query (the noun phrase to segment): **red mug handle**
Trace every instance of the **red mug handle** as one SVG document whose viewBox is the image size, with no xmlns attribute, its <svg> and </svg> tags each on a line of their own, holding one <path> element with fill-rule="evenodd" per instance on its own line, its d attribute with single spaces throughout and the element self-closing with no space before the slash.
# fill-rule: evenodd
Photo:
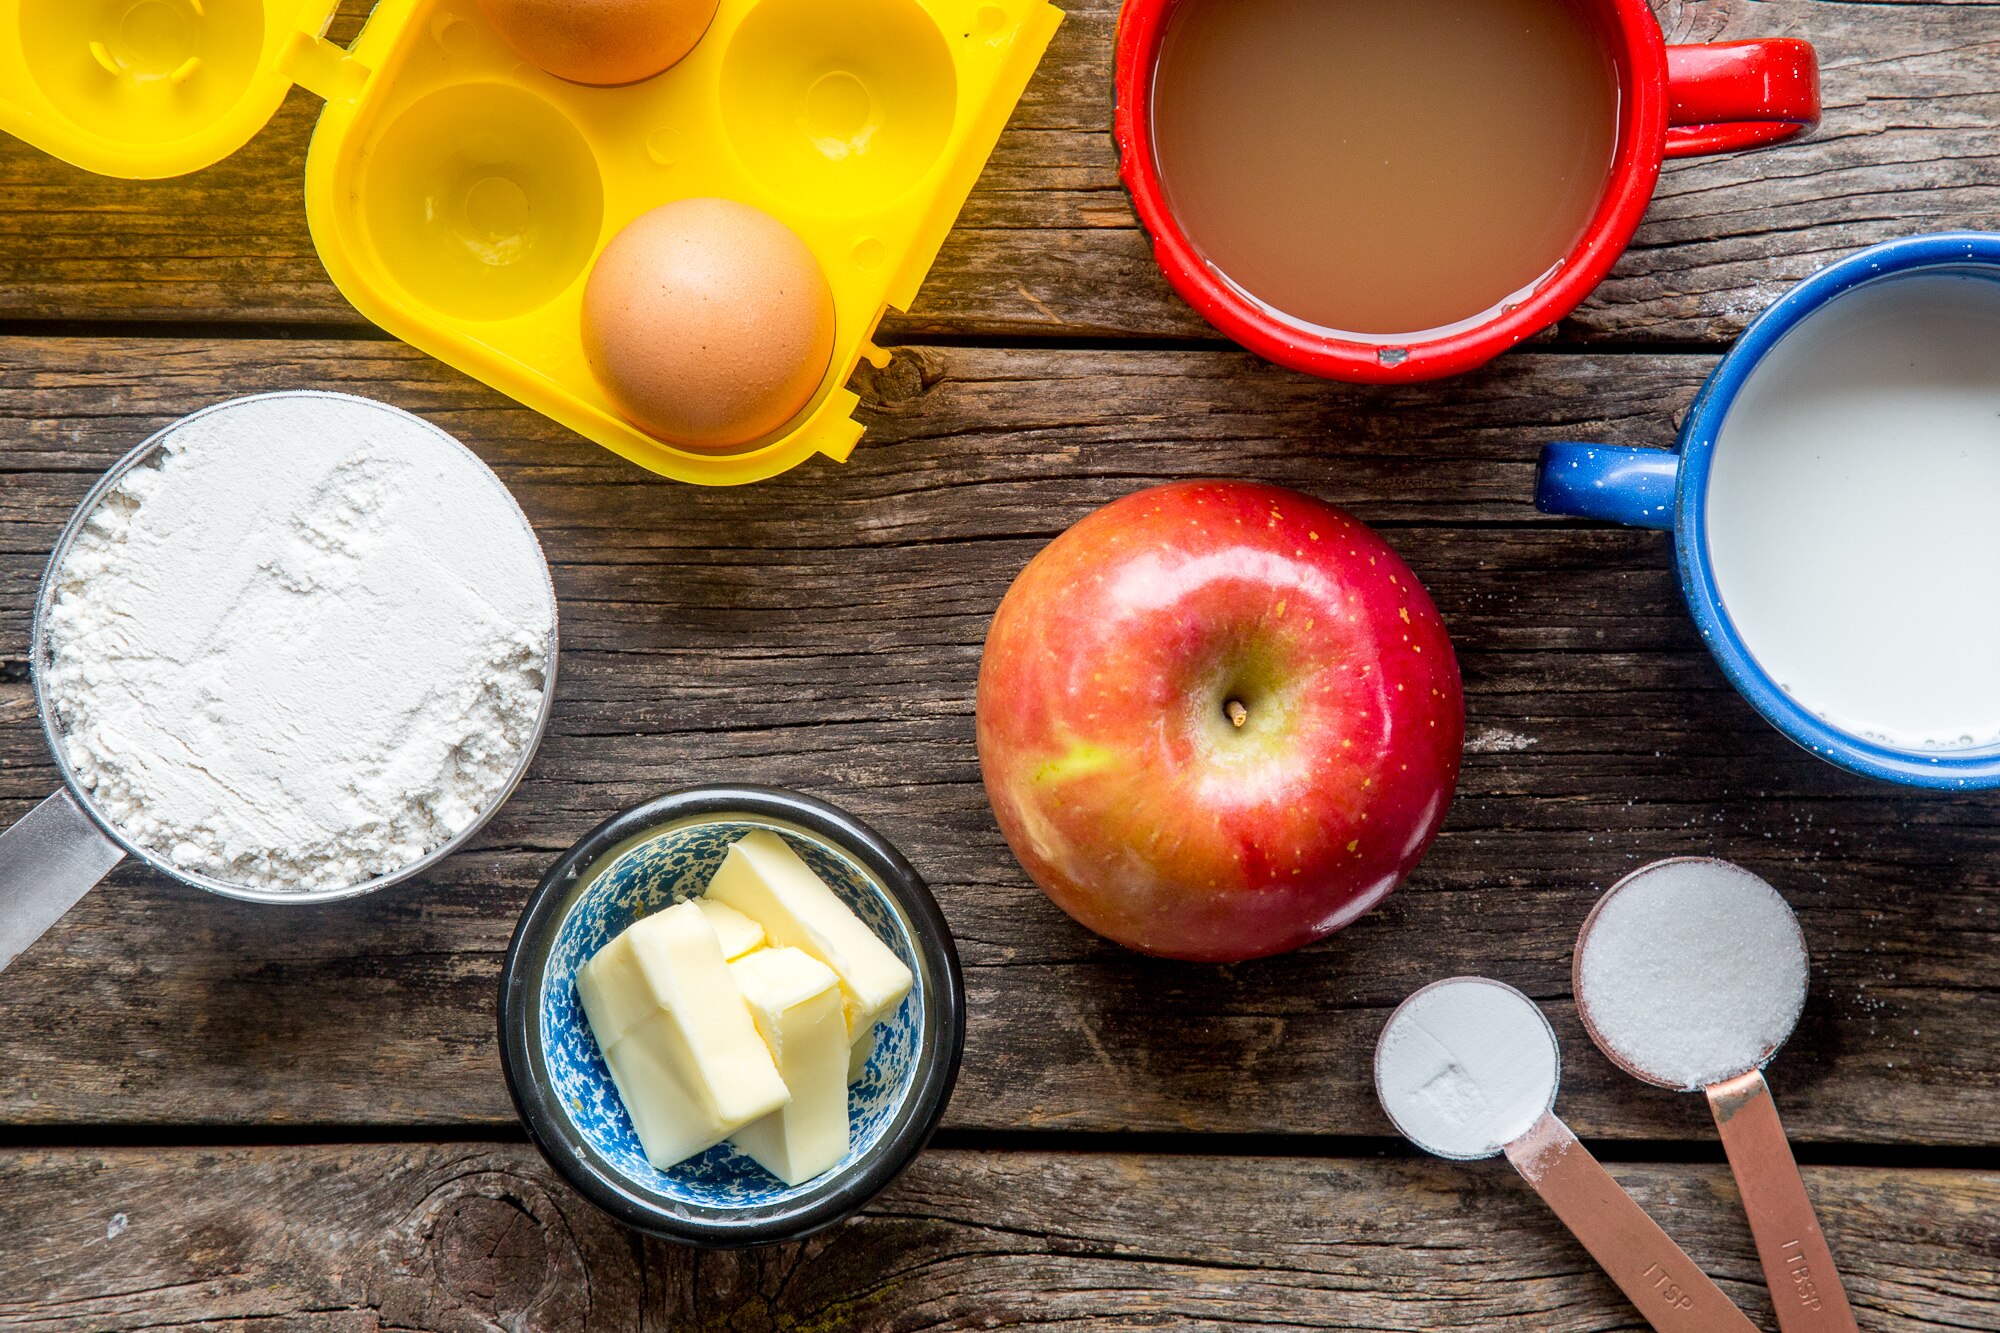
<svg viewBox="0 0 2000 1333">
<path fill-rule="evenodd" d="M 1665 155 L 1674 158 L 1730 151 L 1778 142 L 1818 123 L 1821 107 L 1816 50 L 1807 41 L 1785 38 L 1667 47 L 1669 118 Z"/>
</svg>

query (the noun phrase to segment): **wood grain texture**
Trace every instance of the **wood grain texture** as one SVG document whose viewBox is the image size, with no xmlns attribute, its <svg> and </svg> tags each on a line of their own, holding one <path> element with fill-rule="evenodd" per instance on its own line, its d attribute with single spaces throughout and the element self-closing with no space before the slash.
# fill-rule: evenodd
<svg viewBox="0 0 2000 1333">
<path fill-rule="evenodd" d="M 1664 28 L 1675 42 L 1797 35 L 1818 43 L 1825 68 L 1826 121 L 1807 140 L 1767 151 L 1670 165 L 1645 226 L 1612 277 L 1560 332 L 1568 341 L 1711 342 L 1731 337 L 1788 284 L 1849 249 L 1912 232 L 1990 225 L 2000 203 L 2000 7 L 1972 2 L 1844 4 L 1839 0 L 1654 0 Z M 361 324 L 322 272 L 306 230 L 299 181 L 318 101 L 296 91 L 268 128 L 240 153 L 212 169 L 170 182 L 134 183 L 87 176 L 13 140 L 0 139 L 0 319 L 131 319 Z M 1109 134 L 1111 49 L 1117 0 L 1070 0 L 1066 20 L 909 317 L 891 318 L 887 334 L 1212 338 L 1215 334 L 1165 286 L 1118 182 Z M 347 0 L 330 35 L 345 43 L 357 32 L 370 0 Z"/>
<path fill-rule="evenodd" d="M 230 904 L 123 870 L 0 978 L 0 1122 L 412 1127 L 512 1121 L 493 1045 L 495 978 L 519 906 L 549 860 L 602 818 L 661 791 L 704 781 L 746 780 L 798 787 L 853 809 L 898 842 L 939 891 L 966 961 L 973 1019 L 950 1125 L 974 1128 L 1388 1134 L 1367 1083 L 1368 1053 L 1388 1009 L 1413 987 L 1450 973 L 1486 972 L 1548 1001 L 1568 1050 L 1564 1112 L 1586 1135 L 1709 1140 L 1701 1101 L 1649 1090 L 1615 1073 L 1583 1040 L 1567 997 L 1570 947 L 1594 895 L 1629 867 L 1666 855 L 1714 852 L 1769 875 L 1800 909 L 1817 964 L 1806 1023 L 1771 1075 L 1789 1126 L 1802 1140 L 1990 1146 L 2000 1139 L 2000 810 L 1989 797 L 1906 795 L 1838 773 L 1782 741 L 1727 689 L 1679 607 L 1664 537 L 1547 520 L 1527 505 L 1538 444 L 1563 435 L 1663 444 L 1712 359 L 1702 355 L 1525 354 L 1472 378 L 1417 391 L 1356 391 L 1280 373 L 1240 353 L 913 349 L 861 380 L 870 435 L 847 467 L 815 464 L 752 491 L 665 485 L 399 345 L 375 342 L 0 339 L 0 816 L 16 817 L 54 783 L 21 663 L 35 582 L 60 523 L 100 470 L 162 423 L 230 393 L 309 385 L 359 391 L 414 409 L 473 444 L 518 494 L 555 564 L 566 653 L 554 729 L 525 787 L 477 843 L 424 882 L 356 903 L 295 911 Z M 1431 586 L 1457 639 L 1469 688 L 1471 754 L 1448 829 L 1409 887 L 1336 940 L 1287 958 L 1219 970 L 1142 961 L 1075 928 L 1026 881 L 998 835 L 978 782 L 971 703 L 984 625 L 1015 572 L 1045 540 L 1098 504 L 1152 481 L 1206 474 L 1254 476 L 1311 490 L 1381 526 Z"/>
<path fill-rule="evenodd" d="M 862 1217 L 804 1243 L 739 1254 L 700 1254 L 629 1235 L 566 1189 L 524 1145 L 385 1146 L 13 1152 L 0 1157 L 0 1326 L 46 1333 L 132 1333 L 180 1327 L 321 1333 L 624 1330 L 944 1330 L 996 1328 L 1320 1328 L 1389 1333 L 1596 1333 L 1640 1327 L 1635 1312 L 1504 1165 L 1407 1161 L 1150 1157 L 949 1151 L 930 1152 Z M 1880 1333 L 1925 1329 L 2000 1330 L 2000 1175 L 1840 1168 L 1806 1173 L 1862 1327 Z M 1613 1172 L 1760 1326 L 1770 1326 L 1770 1304 L 1727 1170 L 1708 1165 L 1618 1165 Z"/>
</svg>

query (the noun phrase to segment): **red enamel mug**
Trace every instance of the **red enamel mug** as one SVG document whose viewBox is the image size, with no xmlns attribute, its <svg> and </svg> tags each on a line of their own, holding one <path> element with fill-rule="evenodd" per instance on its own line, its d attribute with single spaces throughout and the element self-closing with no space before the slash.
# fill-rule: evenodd
<svg viewBox="0 0 2000 1333">
<path fill-rule="evenodd" d="M 1114 131 L 1123 179 L 1168 280 L 1208 321 L 1246 348 L 1285 366 L 1329 379 L 1366 383 L 1400 383 L 1435 379 L 1473 370 L 1571 313 L 1604 278 L 1635 235 L 1666 158 L 1724 152 L 1778 142 L 1816 123 L 1821 109 L 1815 49 L 1802 39 L 1780 39 L 1669 46 L 1645 0 L 1586 0 L 1595 27 L 1613 61 L 1619 90 L 1617 143 L 1605 191 L 1580 241 L 1559 266 L 1529 292 L 1481 322 L 1390 344 L 1380 337 L 1352 338 L 1281 319 L 1229 281 L 1196 250 L 1171 211 L 1153 150 L 1153 79 L 1170 19 L 1181 0 L 1125 0 L 1117 33 Z"/>
</svg>

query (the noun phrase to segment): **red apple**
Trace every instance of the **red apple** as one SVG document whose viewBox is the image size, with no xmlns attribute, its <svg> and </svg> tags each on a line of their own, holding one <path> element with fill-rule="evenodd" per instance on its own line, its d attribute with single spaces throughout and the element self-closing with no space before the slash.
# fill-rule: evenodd
<svg viewBox="0 0 2000 1333">
<path fill-rule="evenodd" d="M 1458 664 L 1439 612 L 1407 564 L 1376 533 L 1341 511 L 1297 492 L 1245 482 L 1182 482 L 1136 493 L 1087 516 L 1033 559 L 1006 595 L 987 636 L 977 695 L 978 748 L 987 791 L 1007 840 L 1028 873 L 1056 904 L 1089 929 L 1145 953 L 1199 961 L 1236 961 L 1291 950 L 1335 931 L 1379 903 L 1418 863 L 1442 823 L 1457 781 L 1465 730 Z"/>
</svg>

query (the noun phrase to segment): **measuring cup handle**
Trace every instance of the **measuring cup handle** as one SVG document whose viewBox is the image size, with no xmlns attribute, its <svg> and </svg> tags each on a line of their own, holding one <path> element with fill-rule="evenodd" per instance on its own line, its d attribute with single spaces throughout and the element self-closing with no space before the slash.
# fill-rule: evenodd
<svg viewBox="0 0 2000 1333">
<path fill-rule="evenodd" d="M 1642 528 L 1667 531 L 1674 529 L 1680 458 L 1677 453 L 1659 449 L 1558 442 L 1544 446 L 1538 469 L 1536 507 L 1546 513 L 1604 520 Z"/>
<path fill-rule="evenodd" d="M 1708 1100 L 1737 1183 L 1783 1333 L 1856 1333 L 1856 1322 L 1763 1074 L 1756 1071 L 1707 1089 Z"/>
<path fill-rule="evenodd" d="M 1807 41 L 1783 38 L 1667 47 L 1669 129 L 1666 135 L 1665 156 L 1675 158 L 1731 151 L 1779 142 L 1817 123 L 1822 111 L 1816 50 Z"/>
<path fill-rule="evenodd" d="M 1525 1135 L 1505 1148 L 1510 1161 L 1659 1333 L 1756 1333 L 1755 1326 L 1621 1187 L 1552 1112 L 1547 1114 Z"/>
<path fill-rule="evenodd" d="M 0 971 L 5 969 L 122 859 L 125 853 L 93 823 L 66 788 L 51 795 L 0 836 Z"/>
</svg>

